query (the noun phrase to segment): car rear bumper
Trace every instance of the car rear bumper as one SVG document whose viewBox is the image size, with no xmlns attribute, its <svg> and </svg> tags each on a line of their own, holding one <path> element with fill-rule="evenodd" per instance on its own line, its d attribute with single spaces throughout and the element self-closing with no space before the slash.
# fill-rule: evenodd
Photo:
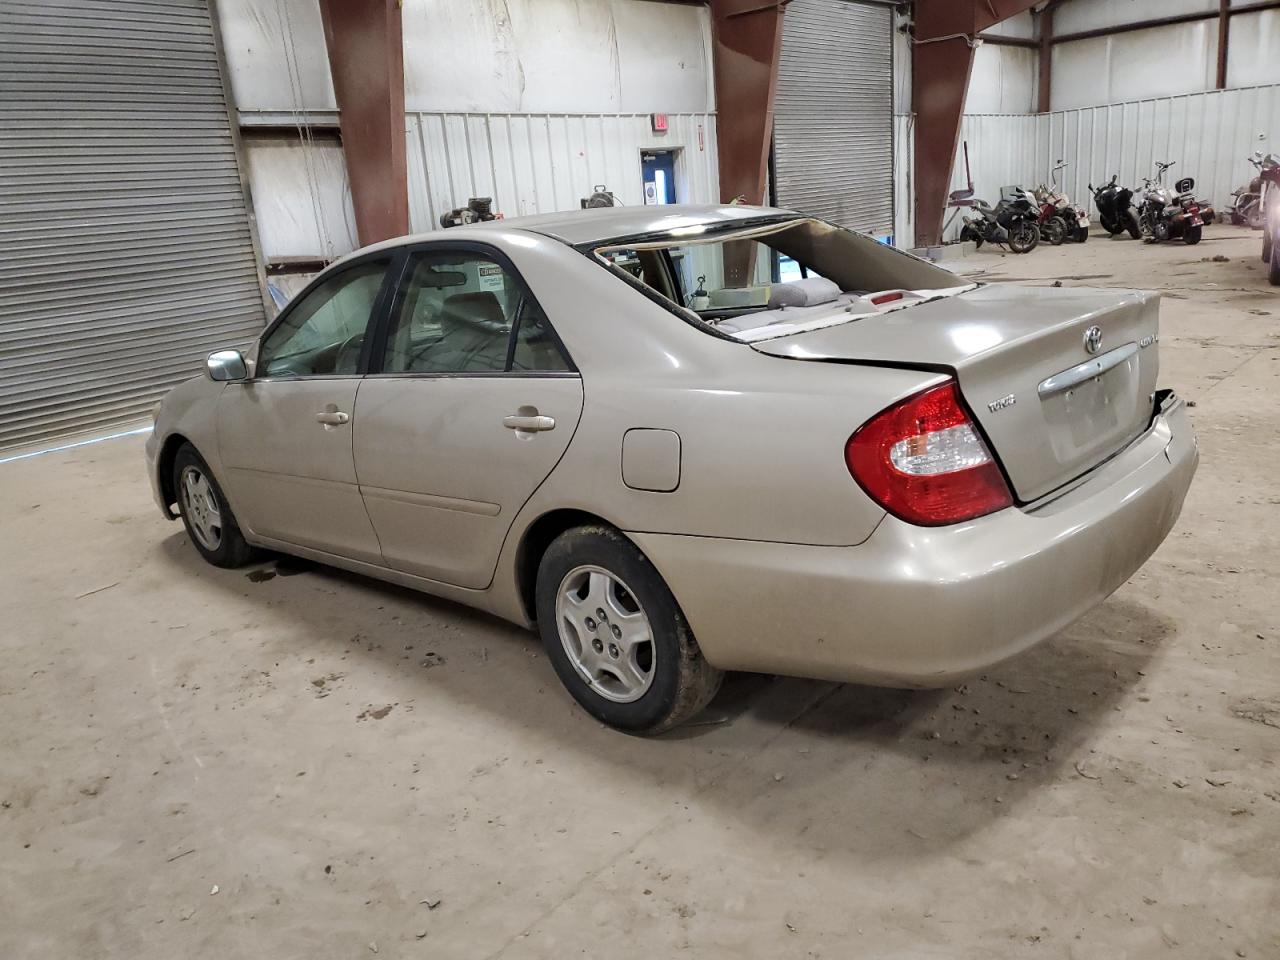
<svg viewBox="0 0 1280 960">
<path fill-rule="evenodd" d="M 652 534 L 630 534 L 671 585 L 708 662 L 722 668 L 899 686 L 940 687 L 1020 652 L 1058 632 L 1114 592 L 1148 559 L 1174 526 L 1199 460 L 1196 440 L 1182 400 L 1167 396 L 1147 433 L 1068 492 L 1023 509 L 1009 509 L 969 522 L 941 528 L 916 527 L 888 515 L 865 543 L 854 547 L 827 547 Z"/>
</svg>

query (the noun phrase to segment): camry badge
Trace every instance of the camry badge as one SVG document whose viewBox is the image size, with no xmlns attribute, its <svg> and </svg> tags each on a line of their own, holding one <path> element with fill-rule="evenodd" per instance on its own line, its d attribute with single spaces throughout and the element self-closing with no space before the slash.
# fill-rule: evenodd
<svg viewBox="0 0 1280 960">
<path fill-rule="evenodd" d="M 1097 353 L 1101 349 L 1102 343 L 1102 332 L 1099 326 L 1095 325 L 1088 328 L 1084 335 L 1084 347 L 1088 353 L 1093 354 Z"/>
</svg>

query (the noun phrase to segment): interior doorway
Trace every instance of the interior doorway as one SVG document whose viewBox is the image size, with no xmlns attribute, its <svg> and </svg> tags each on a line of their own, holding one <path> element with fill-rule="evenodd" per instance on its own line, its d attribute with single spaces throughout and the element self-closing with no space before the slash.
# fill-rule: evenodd
<svg viewBox="0 0 1280 960">
<path fill-rule="evenodd" d="M 642 177 L 645 205 L 673 204 L 678 202 L 676 190 L 676 150 L 641 150 Z"/>
</svg>

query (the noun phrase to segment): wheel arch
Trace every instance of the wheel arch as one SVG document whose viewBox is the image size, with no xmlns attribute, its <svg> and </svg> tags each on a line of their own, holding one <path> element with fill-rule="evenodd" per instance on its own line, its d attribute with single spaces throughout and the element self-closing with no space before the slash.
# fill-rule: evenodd
<svg viewBox="0 0 1280 960">
<path fill-rule="evenodd" d="M 564 508 L 551 510 L 537 517 L 522 533 L 515 557 L 516 586 L 520 604 L 529 623 L 536 623 L 536 583 L 538 567 L 548 547 L 565 531 L 581 526 L 604 526 L 618 531 L 623 537 L 627 536 L 615 524 L 597 514 L 581 509 Z"/>
<path fill-rule="evenodd" d="M 164 501 L 165 512 L 172 520 L 178 516 L 172 509 L 177 500 L 173 476 L 174 464 L 178 450 L 185 444 L 191 443 L 186 436 L 175 432 L 166 437 L 156 461 L 156 466 L 159 488 Z"/>
</svg>

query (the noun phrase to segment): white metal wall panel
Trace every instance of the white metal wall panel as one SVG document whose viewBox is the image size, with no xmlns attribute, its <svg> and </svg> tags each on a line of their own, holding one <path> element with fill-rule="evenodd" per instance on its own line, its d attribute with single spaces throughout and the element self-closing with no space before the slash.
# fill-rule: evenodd
<svg viewBox="0 0 1280 960">
<path fill-rule="evenodd" d="M 1052 47 L 1052 106 L 1054 110 L 1205 91 L 1213 88 L 1216 78 L 1217 22 L 1213 20 L 1173 25 L 1057 44 Z M 1070 9 L 1069 3 L 1056 10 Z"/>
<path fill-rule="evenodd" d="M 1072 196 L 1087 196 L 1086 186 L 1118 174 L 1120 181 L 1132 187 L 1153 174 L 1156 160 L 1174 160 L 1178 164 L 1169 172 L 1171 177 L 1193 176 L 1197 182 L 1196 193 L 1223 207 L 1233 189 L 1252 175 L 1246 158 L 1255 150 L 1280 151 L 1280 85 L 1209 92 L 1051 113 L 1040 118 L 1040 163 L 1061 156 L 1072 161 L 1065 181 Z"/>
<path fill-rule="evenodd" d="M 255 200 L 255 215 L 262 252 L 268 260 L 293 257 L 335 259 L 355 249 L 358 245 L 352 201 L 342 146 L 336 139 L 301 141 L 293 137 L 247 139 L 244 145 L 246 165 Z"/>
<path fill-rule="evenodd" d="M 678 149 L 676 164 L 677 194 L 680 203 L 718 203 L 715 122 L 713 114 L 671 114 L 669 132 L 655 135 L 648 114 L 612 115 L 409 113 L 406 117 L 410 216 L 413 231 L 438 229 L 440 215 L 467 202 L 473 196 L 492 196 L 495 210 L 510 216 L 577 209 L 594 185 L 605 184 L 624 205 L 643 204 L 640 151 L 644 149 Z"/>
<path fill-rule="evenodd" d="M 208 9 L 203 0 L 0 0 L 0 448 L 137 419 L 172 385 L 197 373 L 205 353 L 221 345 L 243 343 L 260 330 L 265 320 L 260 283 Z"/>
<path fill-rule="evenodd" d="M 843 0 L 792 0 L 785 12 L 774 121 L 774 156 L 775 188 L 778 204 L 866 232 L 887 236 L 894 230 L 892 9 L 884 5 Z"/>
<path fill-rule="evenodd" d="M 1232 18 L 1228 46 L 1228 62 L 1227 87 L 1238 87 L 1280 83 L 1280 9 L 1237 15 Z"/>
<path fill-rule="evenodd" d="M 336 105 L 318 0 L 218 0 L 216 6 L 233 100 L 239 111 L 264 110 L 300 112 L 336 110 Z"/>
<path fill-rule="evenodd" d="M 1037 108 L 1038 70 L 1038 51 L 1030 48 L 983 44 L 975 52 L 971 76 L 966 93 L 965 112 L 972 114 L 995 114 L 1034 113 Z"/>
<path fill-rule="evenodd" d="M 993 202 L 1002 186 L 1013 183 L 1032 185 L 1047 179 L 1050 168 L 1060 159 L 1070 161 L 1059 181 L 1075 202 L 1091 204 L 1088 183 L 1098 184 L 1117 174 L 1121 182 L 1132 187 L 1153 174 L 1156 160 L 1176 160 L 1170 177 L 1194 176 L 1197 194 L 1224 208 L 1233 189 L 1252 175 L 1246 158 L 1256 149 L 1280 152 L 1280 85 L 1208 92 L 1026 116 L 965 115 L 960 140 L 968 142 L 976 195 Z M 961 189 L 965 184 L 963 153 L 958 150 L 950 189 Z M 958 236 L 958 227 L 954 222 L 947 232 L 947 240 Z"/>
<path fill-rule="evenodd" d="M 1070 0 L 1070 2 L 1058 4 L 1054 11 L 1054 33 L 1065 34 L 1098 29 L 1104 29 L 1151 19 L 1188 14 L 1218 12 L 1219 0 Z"/>
<path fill-rule="evenodd" d="M 412 112 L 625 114 L 636 112 L 699 113 L 712 111 L 709 9 L 703 6 L 632 0 L 460 0 L 405 3 L 403 7 L 404 64 L 406 108 Z"/>
</svg>

